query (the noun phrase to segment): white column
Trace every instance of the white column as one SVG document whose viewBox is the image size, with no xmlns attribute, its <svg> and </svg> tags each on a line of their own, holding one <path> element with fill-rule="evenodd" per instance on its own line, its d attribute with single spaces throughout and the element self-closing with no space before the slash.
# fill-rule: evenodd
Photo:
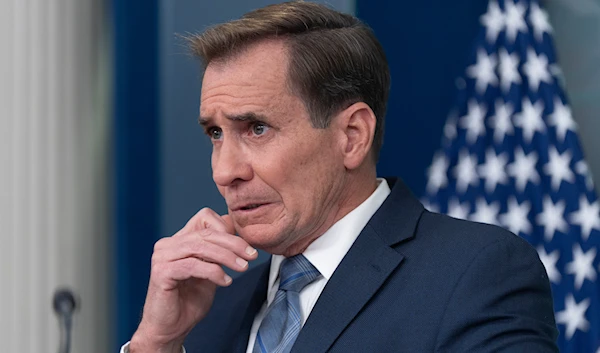
<svg viewBox="0 0 600 353">
<path fill-rule="evenodd" d="M 0 5 L 0 344 L 2 352 L 53 352 L 58 348 L 58 322 L 50 305 L 55 288 L 65 286 L 74 290 L 81 300 L 81 310 L 75 313 L 72 352 L 108 352 L 111 345 L 110 328 L 110 298 L 114 286 L 109 282 L 110 266 L 108 246 L 110 242 L 108 181 L 109 173 L 108 127 L 109 121 L 107 82 L 109 77 L 105 7 L 102 0 L 1 0 Z"/>
</svg>

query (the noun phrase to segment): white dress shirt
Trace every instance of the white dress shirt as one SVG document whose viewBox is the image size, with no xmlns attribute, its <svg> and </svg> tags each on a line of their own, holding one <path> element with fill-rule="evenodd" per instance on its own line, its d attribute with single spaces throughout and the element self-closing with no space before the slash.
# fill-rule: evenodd
<svg viewBox="0 0 600 353">
<path fill-rule="evenodd" d="M 303 254 L 319 272 L 322 276 L 304 288 L 299 294 L 303 326 L 328 281 L 362 230 L 390 193 L 390 188 L 385 179 L 378 178 L 378 187 L 365 201 L 337 222 L 322 235 L 309 245 Z M 272 255 L 268 285 L 267 300 L 257 314 L 252 324 L 246 353 L 252 353 L 254 344 L 259 327 L 266 314 L 268 307 L 274 299 L 279 286 L 279 268 L 284 258 L 280 255 Z M 127 353 L 129 342 L 121 348 L 121 353 Z M 182 346 L 182 353 L 186 352 Z"/>
<path fill-rule="evenodd" d="M 304 288 L 299 294 L 303 326 L 328 281 L 362 230 L 390 193 L 390 189 L 385 179 L 378 179 L 379 185 L 372 195 L 357 207 L 337 222 L 322 235 L 309 245 L 303 254 L 319 272 L 323 275 Z M 284 258 L 280 255 L 273 255 L 270 269 L 267 299 L 253 321 L 246 353 L 252 353 L 254 344 L 259 327 L 266 314 L 268 307 L 274 299 L 279 286 L 279 268 Z"/>
</svg>

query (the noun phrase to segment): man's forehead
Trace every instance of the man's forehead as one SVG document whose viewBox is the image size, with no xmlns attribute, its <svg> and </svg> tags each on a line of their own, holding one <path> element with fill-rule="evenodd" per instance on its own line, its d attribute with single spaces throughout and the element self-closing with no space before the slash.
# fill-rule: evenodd
<svg viewBox="0 0 600 353">
<path fill-rule="evenodd" d="M 249 111 L 257 111 L 261 113 L 274 108 L 283 96 L 289 93 L 287 82 L 287 53 L 282 41 L 264 41 L 242 51 L 235 57 L 224 60 L 209 63 L 204 74 L 201 96 L 200 115 L 204 117 L 209 117 L 213 115 L 219 110 L 224 109 L 223 113 L 235 115 Z"/>
<path fill-rule="evenodd" d="M 223 58 L 215 59 L 208 64 L 204 73 L 203 86 L 215 82 L 230 80 L 238 81 L 242 82 L 247 81 L 254 82 L 257 80 L 271 80 L 284 81 L 287 75 L 288 57 L 288 51 L 287 46 L 283 40 L 262 40 L 230 55 Z"/>
</svg>

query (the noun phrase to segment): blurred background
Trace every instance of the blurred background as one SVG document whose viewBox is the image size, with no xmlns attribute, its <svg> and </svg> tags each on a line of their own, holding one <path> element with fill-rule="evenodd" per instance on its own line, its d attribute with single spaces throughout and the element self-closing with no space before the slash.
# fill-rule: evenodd
<svg viewBox="0 0 600 353">
<path fill-rule="evenodd" d="M 221 213 L 227 210 L 211 178 L 210 159 L 211 145 L 197 124 L 201 78 L 200 64 L 189 54 L 180 35 L 200 31 L 213 24 L 233 19 L 248 11 L 277 1 L 255 0 L 0 0 L 0 341 L 5 352 L 49 352 L 58 347 L 59 325 L 51 306 L 54 290 L 65 287 L 72 289 L 80 301 L 74 320 L 72 352 L 115 352 L 130 338 L 140 319 L 149 273 L 150 258 L 154 242 L 177 231 L 197 210 L 208 205 Z M 331 0 L 323 2 L 341 11 L 357 15 L 372 27 L 385 48 L 391 68 L 392 86 L 384 145 L 378 167 L 380 176 L 401 176 L 418 196 L 425 195 L 426 175 L 435 151 L 440 148 L 445 123 L 456 102 L 467 67 L 473 64 L 475 43 L 482 38 L 482 17 L 488 10 L 488 0 L 431 0 L 411 1 Z M 600 174 L 600 0 L 541 0 L 554 31 L 548 31 L 559 61 L 552 74 L 564 83 L 591 174 Z M 588 318 L 594 325 L 600 318 Z"/>
</svg>

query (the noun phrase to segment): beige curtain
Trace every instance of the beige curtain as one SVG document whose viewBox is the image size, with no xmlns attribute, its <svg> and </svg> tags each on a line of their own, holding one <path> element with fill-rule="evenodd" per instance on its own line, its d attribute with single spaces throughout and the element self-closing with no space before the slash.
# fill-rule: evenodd
<svg viewBox="0 0 600 353">
<path fill-rule="evenodd" d="M 51 307 L 53 293 L 58 287 L 69 286 L 81 299 L 81 310 L 75 314 L 72 352 L 109 352 L 110 292 L 108 252 L 109 236 L 107 181 L 107 138 L 109 117 L 107 67 L 109 57 L 103 0 L 0 0 L 0 348 L 1 352 L 53 352 L 57 350 L 59 336 L 58 321 Z"/>
</svg>

